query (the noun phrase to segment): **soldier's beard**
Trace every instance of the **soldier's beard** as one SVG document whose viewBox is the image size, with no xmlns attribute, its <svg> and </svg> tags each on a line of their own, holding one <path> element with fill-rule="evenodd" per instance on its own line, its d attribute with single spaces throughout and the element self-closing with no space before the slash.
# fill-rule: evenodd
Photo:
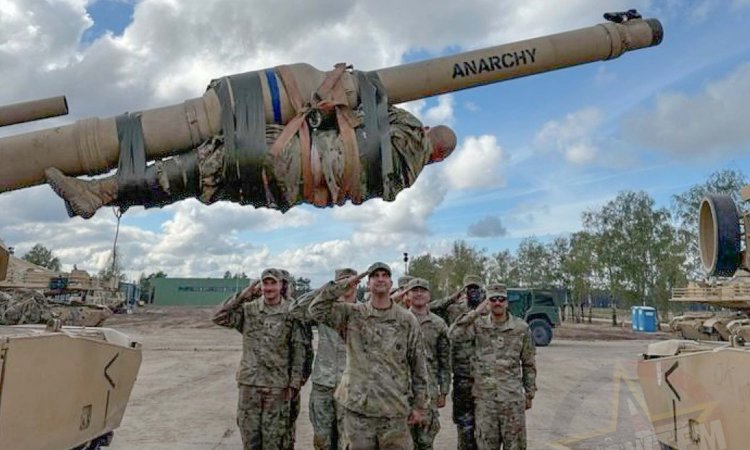
<svg viewBox="0 0 750 450">
<path fill-rule="evenodd" d="M 482 301 L 482 295 L 480 291 L 469 291 L 467 297 L 467 304 L 471 309 L 475 309 Z"/>
</svg>

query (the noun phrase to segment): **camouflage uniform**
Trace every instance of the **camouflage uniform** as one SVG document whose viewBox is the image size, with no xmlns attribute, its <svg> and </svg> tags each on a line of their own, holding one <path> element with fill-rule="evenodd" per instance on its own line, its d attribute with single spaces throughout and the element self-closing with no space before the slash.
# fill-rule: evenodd
<svg viewBox="0 0 750 450">
<path fill-rule="evenodd" d="M 314 434 L 313 443 L 315 450 L 340 450 L 344 448 L 343 429 L 343 412 L 339 410 L 334 397 L 334 391 L 342 377 L 346 361 L 346 346 L 342 338 L 337 331 L 323 324 L 317 324 L 318 334 L 318 343 L 317 352 L 312 369 L 312 380 L 313 384 L 309 402 L 309 415 Z M 294 304 L 293 309 L 295 316 L 309 319 L 307 312 L 310 302 L 320 293 L 320 288 L 304 295 Z M 356 276 L 357 272 L 351 269 L 340 269 L 335 272 L 336 279 L 343 279 L 349 276 Z"/>
<path fill-rule="evenodd" d="M 282 297 L 278 305 L 268 305 L 263 298 L 242 303 L 237 294 L 226 300 L 214 316 L 213 321 L 219 325 L 236 329 L 243 334 L 243 355 L 237 375 L 237 381 L 239 386 L 238 423 L 245 449 L 267 450 L 272 449 L 287 450 L 292 448 L 291 401 L 288 396 L 289 387 L 298 391 L 301 387 L 305 353 L 300 327 L 289 313 L 290 302 Z"/>
<path fill-rule="evenodd" d="M 302 375 L 302 386 L 306 383 L 311 374 L 314 357 L 314 353 L 312 345 L 313 338 L 312 325 L 309 321 L 299 318 L 300 330 L 305 353 Z M 291 407 L 290 414 L 292 425 L 292 449 L 296 440 L 296 422 L 301 409 L 301 396 L 297 395 L 291 402 Z M 283 280 L 286 284 L 285 298 L 294 305 L 294 289 L 295 291 L 294 279 L 288 271 L 284 269 L 277 269 L 281 274 Z"/>
<path fill-rule="evenodd" d="M 6 291 L 0 291 L 0 325 L 40 324 L 44 324 L 53 319 L 59 319 L 62 325 L 97 327 L 102 325 L 104 321 L 112 315 L 112 311 L 107 306 L 91 304 L 64 304 L 51 301 L 38 291 L 31 289 L 10 289 Z"/>
<path fill-rule="evenodd" d="M 471 371 L 471 361 L 474 351 L 472 346 L 464 342 L 457 342 L 451 341 L 451 364 L 453 375 L 453 384 L 452 403 L 453 407 L 452 418 L 457 428 L 458 450 L 476 450 L 474 402 L 472 394 L 473 381 Z M 460 297 L 450 296 L 443 299 L 435 300 L 429 304 L 430 310 L 440 315 L 451 325 L 461 316 L 472 310 L 464 297 L 466 288 L 471 285 L 476 285 L 483 289 L 483 282 L 478 276 L 466 275 L 463 280 L 463 286 L 464 294 Z"/>
<path fill-rule="evenodd" d="M 342 377 L 346 361 L 346 344 L 336 331 L 329 327 L 321 324 L 318 328 L 319 337 L 318 346 L 318 353 L 313 366 L 312 380 L 313 384 L 309 404 L 309 413 L 314 432 L 314 446 L 316 450 L 339 450 L 343 448 L 343 413 L 337 406 L 334 396 L 334 392 Z"/>
<path fill-rule="evenodd" d="M 430 386 L 431 407 L 427 425 L 423 426 L 419 425 L 412 426 L 412 435 L 415 445 L 415 450 L 425 450 L 432 449 L 434 439 L 440 429 L 439 414 L 437 406 L 437 398 L 441 395 L 445 396 L 449 393 L 451 381 L 450 362 L 450 345 L 448 337 L 448 327 L 442 319 L 433 313 L 420 316 L 415 314 L 419 322 L 424 338 L 424 344 L 428 367 Z"/>
<path fill-rule="evenodd" d="M 475 310 L 464 315 L 451 327 L 450 336 L 453 343 L 469 343 L 475 349 L 472 361 L 473 387 L 472 391 L 476 402 L 475 410 L 476 420 L 476 441 L 478 450 L 496 450 L 502 448 L 506 450 L 526 449 L 525 406 L 527 399 L 532 399 L 536 390 L 535 380 L 536 376 L 535 350 L 528 326 L 523 320 L 508 314 L 508 319 L 503 323 L 494 323 L 491 314 L 481 315 Z"/>
<path fill-rule="evenodd" d="M 471 310 L 470 309 L 465 302 L 452 296 L 449 296 L 444 298 L 432 300 L 429 304 L 430 311 L 436 314 L 444 320 L 448 324 L 452 324 L 462 315 Z"/>
<path fill-rule="evenodd" d="M 371 303 L 359 304 L 335 302 L 347 286 L 331 282 L 325 286 L 309 307 L 309 313 L 313 319 L 345 333 L 347 350 L 346 367 L 335 393 L 336 400 L 345 408 L 344 427 L 350 450 L 365 450 L 383 448 L 398 450 L 411 450 L 412 441 L 406 421 L 413 408 L 429 411 L 429 378 L 423 346 L 423 339 L 418 322 L 410 312 L 395 304 L 384 310 L 374 308 Z"/>
</svg>

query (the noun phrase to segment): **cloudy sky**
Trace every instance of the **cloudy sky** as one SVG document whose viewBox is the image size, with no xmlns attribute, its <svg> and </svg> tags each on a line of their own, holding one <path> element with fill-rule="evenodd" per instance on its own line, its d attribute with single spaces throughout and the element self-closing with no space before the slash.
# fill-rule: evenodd
<svg viewBox="0 0 750 450">
<path fill-rule="evenodd" d="M 534 236 L 546 240 L 580 230 L 580 212 L 603 205 L 623 190 L 645 190 L 662 206 L 670 206 L 670 198 L 721 168 L 738 168 L 750 173 L 750 126 L 747 121 L 750 98 L 750 40 L 747 31 L 750 1 L 571 0 L 552 8 L 542 0 L 465 0 L 461 1 L 265 0 L 0 0 L 0 104 L 65 94 L 71 107 L 70 116 L 0 130 L 0 137 L 95 116 L 105 117 L 172 104 L 201 95 L 210 79 L 285 63 L 306 62 L 324 70 L 343 60 L 364 71 L 601 23 L 602 12 L 637 8 L 644 16 L 660 18 L 666 34 L 659 47 L 628 53 L 616 60 L 586 65 L 415 102 L 408 105 L 427 125 L 450 124 L 459 135 L 459 148 L 447 161 L 426 168 L 416 184 L 391 203 L 374 200 L 361 205 L 323 209 L 301 206 L 286 213 L 222 203 L 206 206 L 190 199 L 162 209 L 130 208 L 122 219 L 118 245 L 129 277 L 162 270 L 172 276 L 221 276 L 226 270 L 256 274 L 265 266 L 285 267 L 295 274 L 323 282 L 337 265 L 363 269 L 374 260 L 384 260 L 403 270 L 402 254 L 443 253 L 456 238 L 490 251 L 515 248 L 524 237 Z M 111 209 L 102 209 L 90 220 L 68 218 L 63 204 L 46 185 L 0 195 L 0 238 L 22 255 L 37 242 L 51 248 L 69 270 L 74 263 L 95 273 L 106 264 L 115 234 L 115 218 Z"/>
</svg>

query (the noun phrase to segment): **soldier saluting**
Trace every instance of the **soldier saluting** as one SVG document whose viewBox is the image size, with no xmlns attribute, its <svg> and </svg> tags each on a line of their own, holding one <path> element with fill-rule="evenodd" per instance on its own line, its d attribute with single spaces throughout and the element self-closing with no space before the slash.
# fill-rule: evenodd
<svg viewBox="0 0 750 450">
<path fill-rule="evenodd" d="M 252 300 L 252 296 L 258 289 L 257 283 L 253 283 L 241 292 L 230 297 L 222 303 L 213 318 L 213 322 L 222 326 L 235 329 L 243 334 L 243 354 L 237 376 L 239 394 L 237 420 L 244 448 L 255 450 L 287 450 L 292 448 L 292 437 L 291 402 L 296 398 L 303 383 L 303 373 L 305 357 L 305 350 L 299 324 L 290 313 L 290 302 L 281 295 L 282 277 L 279 271 L 272 269 L 265 269 L 260 278 L 262 297 Z"/>
<path fill-rule="evenodd" d="M 474 380 L 472 393 L 475 400 L 476 441 L 478 450 L 507 450 L 526 449 L 525 410 L 531 408 L 536 386 L 535 348 L 526 322 L 509 314 L 506 287 L 501 284 L 490 285 L 487 291 L 487 299 L 476 309 L 461 316 L 451 328 L 449 334 L 452 343 L 469 344 L 474 348 L 471 371 Z"/>
<path fill-rule="evenodd" d="M 409 428 L 410 424 L 423 423 L 430 407 L 429 380 L 422 335 L 418 321 L 409 311 L 393 303 L 389 296 L 392 285 L 390 267 L 383 263 L 374 263 L 362 275 L 339 282 L 329 282 L 309 306 L 309 313 L 313 319 L 345 333 L 347 354 L 344 372 L 334 396 L 344 410 L 344 432 L 350 450 L 370 450 L 379 449 L 412 450 L 412 439 Z M 357 284 L 367 274 L 371 298 L 366 304 L 352 304 L 335 301 L 346 291 Z"/>
</svg>

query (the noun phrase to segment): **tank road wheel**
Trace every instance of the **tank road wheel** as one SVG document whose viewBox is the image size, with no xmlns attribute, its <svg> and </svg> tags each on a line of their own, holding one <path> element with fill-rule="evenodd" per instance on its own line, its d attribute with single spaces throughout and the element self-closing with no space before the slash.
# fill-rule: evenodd
<svg viewBox="0 0 750 450">
<path fill-rule="evenodd" d="M 529 325 L 531 333 L 535 346 L 539 347 L 543 347 L 548 346 L 551 341 L 552 337 L 552 329 L 548 322 L 542 319 L 535 319 L 531 321 L 530 320 Z"/>
<path fill-rule="evenodd" d="M 732 277 L 740 264 L 741 237 L 739 213 L 730 195 L 709 194 L 702 200 L 699 210 L 699 241 L 701 260 L 704 269 L 709 276 L 715 276 Z"/>
</svg>

